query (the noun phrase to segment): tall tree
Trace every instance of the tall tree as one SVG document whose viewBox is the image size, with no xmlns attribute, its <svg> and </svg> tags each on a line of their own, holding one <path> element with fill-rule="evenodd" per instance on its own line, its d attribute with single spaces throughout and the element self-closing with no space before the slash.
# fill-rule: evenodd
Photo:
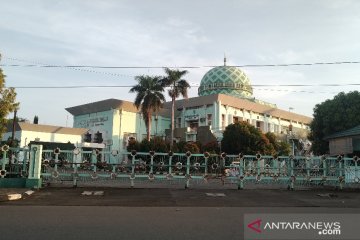
<svg viewBox="0 0 360 240">
<path fill-rule="evenodd" d="M 6 88 L 5 83 L 5 77 L 6 77 L 3 73 L 2 69 L 0 67 L 0 137 L 2 137 L 2 134 L 6 131 L 6 127 L 7 119 L 6 120 L 7 115 L 17 109 L 19 105 L 20 104 L 16 102 L 16 93 L 14 88 Z M 0 62 L 1 60 L 1 54 L 0 56 Z"/>
<path fill-rule="evenodd" d="M 342 92 L 337 95 L 332 99 L 321 103 L 316 105 L 314 109 L 314 117 L 312 123 L 310 124 L 311 132 L 309 137 L 313 142 L 312 149 L 315 154 L 323 154 L 328 153 L 329 149 L 328 142 L 322 139 L 327 136 L 337 132 L 345 130 L 360 125 L 360 94 L 357 90 L 346 94 Z"/>
<path fill-rule="evenodd" d="M 135 79 L 138 83 L 137 85 L 133 86 L 130 90 L 131 93 L 137 93 L 134 103 L 138 110 L 140 109 L 146 126 L 147 132 L 147 140 L 150 141 L 151 127 L 152 113 L 157 113 L 162 106 L 162 105 L 165 100 L 165 98 L 163 94 L 164 88 L 160 83 L 161 77 L 155 76 L 151 76 L 144 75 L 140 76 L 136 76 Z"/>
<path fill-rule="evenodd" d="M 166 75 L 161 81 L 161 85 L 164 87 L 169 87 L 168 93 L 171 98 L 172 102 L 171 113 L 171 138 L 170 147 L 172 150 L 174 138 L 174 125 L 175 105 L 175 101 L 180 95 L 187 99 L 188 95 L 188 88 L 190 88 L 190 86 L 188 82 L 184 79 L 181 79 L 189 72 L 185 70 L 181 71 L 177 69 L 173 70 L 168 68 L 164 68 Z"/>
<path fill-rule="evenodd" d="M 274 154 L 274 149 L 269 140 L 265 135 L 261 133 L 262 132 L 250 124 L 246 122 L 238 122 L 240 123 L 231 124 L 226 127 L 223 134 L 223 138 L 221 143 L 223 151 L 230 154 L 237 154 L 241 153 L 246 154 L 254 154 L 258 153 L 265 154 Z"/>
<path fill-rule="evenodd" d="M 34 116 L 33 124 L 38 124 L 39 119 L 37 115 Z"/>
</svg>

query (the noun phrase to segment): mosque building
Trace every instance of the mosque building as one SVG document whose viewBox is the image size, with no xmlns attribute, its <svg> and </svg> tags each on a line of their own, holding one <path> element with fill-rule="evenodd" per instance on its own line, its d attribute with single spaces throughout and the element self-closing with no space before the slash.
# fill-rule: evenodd
<svg viewBox="0 0 360 240">
<path fill-rule="evenodd" d="M 222 134 L 227 125 L 242 121 L 248 122 L 265 133 L 272 132 L 284 140 L 295 139 L 306 139 L 312 118 L 277 108 L 275 104 L 265 102 L 254 98 L 251 83 L 246 74 L 238 68 L 226 65 L 226 58 L 223 65 L 210 69 L 202 78 L 198 92 L 198 97 L 178 100 L 175 103 L 175 127 L 174 136 L 176 141 L 199 141 L 204 144 L 213 141 L 218 141 L 222 140 Z M 90 130 L 83 136 L 84 144 L 103 144 L 105 148 L 121 150 L 125 150 L 129 139 L 133 138 L 140 141 L 146 137 L 146 127 L 141 115 L 132 102 L 114 99 L 105 100 L 68 108 L 65 109 L 74 116 L 74 128 L 86 128 Z M 152 117 L 151 135 L 169 138 L 170 134 L 171 112 L 171 102 L 166 102 L 160 112 Z"/>
</svg>

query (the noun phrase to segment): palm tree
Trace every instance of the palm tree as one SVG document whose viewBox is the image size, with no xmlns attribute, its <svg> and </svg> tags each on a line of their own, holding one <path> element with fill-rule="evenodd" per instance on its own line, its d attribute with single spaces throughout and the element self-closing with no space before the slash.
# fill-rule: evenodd
<svg viewBox="0 0 360 240">
<path fill-rule="evenodd" d="M 165 100 L 165 96 L 161 93 L 164 91 L 164 87 L 159 84 L 161 77 L 155 76 L 141 75 L 143 76 L 135 76 L 135 80 L 139 83 L 130 89 L 130 93 L 137 93 L 134 104 L 138 110 L 140 109 L 146 126 L 147 132 L 147 140 L 150 140 L 151 127 L 152 113 L 154 112 L 158 112 L 162 105 Z"/>
<path fill-rule="evenodd" d="M 181 78 L 189 72 L 185 70 L 181 71 L 177 69 L 173 70 L 168 68 L 164 68 L 166 75 L 161 81 L 161 85 L 164 87 L 171 87 L 168 91 L 169 96 L 170 96 L 172 101 L 171 116 L 171 139 L 170 146 L 172 150 L 174 135 L 174 118 L 175 100 L 181 95 L 185 98 L 189 97 L 188 96 L 187 92 L 190 87 L 189 83 L 185 80 Z"/>
</svg>

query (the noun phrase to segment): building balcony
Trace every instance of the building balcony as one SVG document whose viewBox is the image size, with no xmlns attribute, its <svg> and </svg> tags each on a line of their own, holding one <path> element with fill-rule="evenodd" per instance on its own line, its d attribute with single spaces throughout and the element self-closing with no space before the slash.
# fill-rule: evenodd
<svg viewBox="0 0 360 240">
<path fill-rule="evenodd" d="M 187 135 L 196 135 L 197 133 L 197 128 L 193 128 L 187 127 L 186 132 Z"/>
</svg>

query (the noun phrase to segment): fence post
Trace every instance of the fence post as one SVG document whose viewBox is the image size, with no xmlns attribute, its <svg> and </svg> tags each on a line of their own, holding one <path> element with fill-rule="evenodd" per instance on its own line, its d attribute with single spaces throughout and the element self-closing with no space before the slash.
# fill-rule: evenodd
<svg viewBox="0 0 360 240">
<path fill-rule="evenodd" d="M 172 173 L 172 155 L 169 155 L 168 171 L 169 175 L 173 174 Z"/>
<path fill-rule="evenodd" d="M 306 158 L 305 160 L 306 172 L 307 181 L 310 181 L 311 180 L 310 169 L 311 165 L 310 167 L 310 158 Z"/>
<path fill-rule="evenodd" d="M 191 153 L 189 152 L 186 153 L 187 158 L 186 169 L 186 183 L 185 187 L 186 189 L 189 188 L 190 184 L 190 163 Z"/>
<path fill-rule="evenodd" d="M 53 150 L 55 157 L 54 161 L 55 160 L 54 172 L 58 172 L 59 157 L 60 150 L 61 149 L 57 148 Z"/>
<path fill-rule="evenodd" d="M 204 175 L 207 176 L 208 174 L 208 158 L 210 157 L 204 157 L 204 164 L 205 164 L 204 168 L 205 166 L 204 171 Z"/>
<path fill-rule="evenodd" d="M 97 165 L 96 167 L 97 161 L 97 156 L 98 152 L 94 151 L 91 153 L 91 164 L 93 167 L 93 172 L 96 172 L 97 170 Z"/>
<path fill-rule="evenodd" d="M 245 178 L 244 173 L 245 173 L 244 168 L 244 162 L 245 162 L 243 157 L 240 157 L 239 164 L 239 175 L 238 190 L 240 190 L 244 189 L 244 176 Z"/>
<path fill-rule="evenodd" d="M 290 190 L 294 190 L 295 177 L 294 172 L 294 156 L 290 155 L 292 156 L 289 156 L 290 166 L 290 187 L 289 185 Z"/>
<path fill-rule="evenodd" d="M 322 159 L 323 169 L 323 174 L 322 181 L 325 186 L 325 183 L 327 179 L 327 158 L 323 158 L 325 159 Z"/>
<path fill-rule="evenodd" d="M 42 184 L 41 174 L 42 154 L 42 150 L 43 146 L 41 145 L 32 145 L 30 151 L 29 173 L 28 177 L 26 181 L 26 187 L 31 188 L 40 188 Z"/>
<path fill-rule="evenodd" d="M 150 162 L 150 170 L 149 174 L 153 174 L 153 170 L 154 160 L 154 155 L 152 154 L 150 154 L 150 159 L 151 157 Z"/>
<path fill-rule="evenodd" d="M 72 159 L 73 164 L 72 164 L 74 172 L 73 173 L 73 187 L 77 187 L 78 172 L 78 168 L 79 166 L 77 165 L 81 163 L 81 152 L 77 147 L 75 150 L 74 148 L 72 155 L 73 153 L 73 161 Z"/>
<path fill-rule="evenodd" d="M 339 168 L 339 182 L 340 186 L 339 186 L 342 191 L 343 188 L 343 181 L 344 183 L 345 179 L 343 179 L 343 170 L 342 161 L 340 161 L 338 162 L 339 166 L 338 164 Z M 357 164 L 356 161 L 355 164 Z M 345 166 L 345 163 L 344 164 Z"/>
<path fill-rule="evenodd" d="M 22 167 L 22 171 L 23 175 L 25 175 L 27 171 L 27 165 L 28 155 L 30 150 L 27 148 L 23 148 L 23 154 Z"/>
<path fill-rule="evenodd" d="M 136 153 L 134 154 L 132 154 L 132 160 L 131 175 L 130 179 L 131 181 L 131 188 L 135 187 L 134 186 L 135 170 L 135 159 Z"/>
</svg>

